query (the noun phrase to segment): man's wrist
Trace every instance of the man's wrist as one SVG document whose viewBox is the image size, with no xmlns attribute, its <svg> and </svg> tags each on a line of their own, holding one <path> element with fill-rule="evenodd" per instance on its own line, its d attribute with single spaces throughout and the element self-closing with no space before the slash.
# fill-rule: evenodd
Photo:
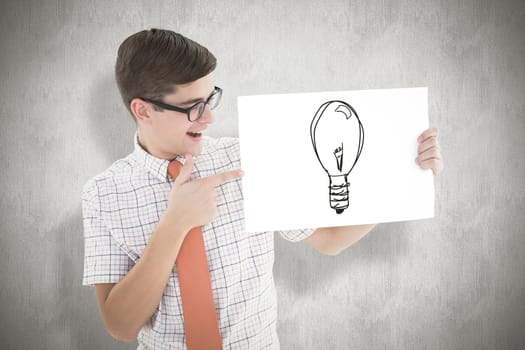
<svg viewBox="0 0 525 350">
<path fill-rule="evenodd" d="M 173 219 L 173 215 L 166 215 L 166 211 L 161 217 L 157 225 L 156 232 L 161 232 L 162 234 L 166 234 L 173 239 L 180 237 L 184 238 L 191 228 L 184 224 L 183 220 L 177 219 Z"/>
</svg>

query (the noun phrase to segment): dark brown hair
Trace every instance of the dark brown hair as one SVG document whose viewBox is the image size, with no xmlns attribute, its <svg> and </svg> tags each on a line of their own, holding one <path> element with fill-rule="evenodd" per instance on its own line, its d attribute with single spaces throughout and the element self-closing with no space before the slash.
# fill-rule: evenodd
<svg viewBox="0 0 525 350">
<path fill-rule="evenodd" d="M 192 82 L 212 72 L 216 66 L 216 58 L 209 50 L 196 42 L 178 33 L 168 30 L 153 28 L 135 33 L 124 40 L 118 50 L 118 55 L 115 67 L 115 77 L 122 99 L 128 110 L 132 115 L 130 105 L 132 98 L 141 97 L 156 99 L 161 99 L 164 95 L 174 93 L 176 89 L 175 84 L 183 84 Z M 161 107 L 153 106 L 158 111 L 162 111 Z"/>
</svg>

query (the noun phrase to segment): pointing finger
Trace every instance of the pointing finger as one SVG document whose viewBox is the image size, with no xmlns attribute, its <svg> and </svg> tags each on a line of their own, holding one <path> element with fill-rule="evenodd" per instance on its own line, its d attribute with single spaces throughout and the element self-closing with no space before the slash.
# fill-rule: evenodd
<svg viewBox="0 0 525 350">
<path fill-rule="evenodd" d="M 211 185 L 216 186 L 223 184 L 232 180 L 238 179 L 244 175 L 243 171 L 239 169 L 235 170 L 232 170 L 217 174 L 216 174 L 205 179 L 205 180 L 211 184 Z"/>
</svg>

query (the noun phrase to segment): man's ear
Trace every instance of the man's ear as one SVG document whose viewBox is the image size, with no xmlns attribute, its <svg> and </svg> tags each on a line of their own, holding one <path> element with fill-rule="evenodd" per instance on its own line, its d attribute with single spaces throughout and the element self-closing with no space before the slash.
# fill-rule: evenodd
<svg viewBox="0 0 525 350">
<path fill-rule="evenodd" d="M 131 112 L 132 112 L 137 122 L 137 123 L 150 124 L 151 124 L 150 110 L 147 103 L 141 99 L 139 98 L 135 98 L 131 100 L 130 105 Z"/>
</svg>

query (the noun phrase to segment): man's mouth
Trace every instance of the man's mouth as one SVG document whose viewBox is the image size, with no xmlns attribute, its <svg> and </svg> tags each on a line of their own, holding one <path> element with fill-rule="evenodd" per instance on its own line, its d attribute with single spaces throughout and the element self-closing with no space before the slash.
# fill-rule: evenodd
<svg viewBox="0 0 525 350">
<path fill-rule="evenodd" d="M 202 133 L 200 132 L 187 132 L 187 134 L 190 138 L 193 141 L 197 142 L 201 140 Z"/>
</svg>

